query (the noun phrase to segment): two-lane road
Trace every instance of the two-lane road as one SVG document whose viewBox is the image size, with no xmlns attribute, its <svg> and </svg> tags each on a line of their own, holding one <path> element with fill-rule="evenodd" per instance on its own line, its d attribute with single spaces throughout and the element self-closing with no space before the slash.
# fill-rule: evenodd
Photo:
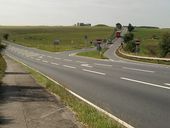
<svg viewBox="0 0 170 128">
<path fill-rule="evenodd" d="M 170 128 L 170 67 L 161 65 L 133 62 L 120 59 L 114 56 L 112 60 L 98 60 L 79 57 L 71 55 L 82 50 L 64 52 L 58 53 L 53 53 L 47 52 L 10 43 L 6 51 L 6 54 L 38 70 L 53 79 L 58 81 L 66 87 L 82 97 L 100 107 L 133 126 L 137 128 Z M 111 47 L 115 48 L 118 44 L 119 40 Z"/>
</svg>

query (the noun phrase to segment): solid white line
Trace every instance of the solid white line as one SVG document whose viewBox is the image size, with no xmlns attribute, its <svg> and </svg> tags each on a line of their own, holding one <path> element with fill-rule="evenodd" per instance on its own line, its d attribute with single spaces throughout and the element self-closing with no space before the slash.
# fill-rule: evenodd
<svg viewBox="0 0 170 128">
<path fill-rule="evenodd" d="M 48 63 L 48 61 L 42 60 L 42 62 L 47 63 Z"/>
<path fill-rule="evenodd" d="M 106 73 L 103 73 L 90 70 L 84 69 L 82 70 L 84 71 L 97 74 L 102 75 L 106 75 Z"/>
<path fill-rule="evenodd" d="M 81 63 L 88 63 L 86 62 L 80 61 L 76 61 L 76 62 Z"/>
<path fill-rule="evenodd" d="M 123 80 L 134 82 L 143 84 L 147 85 L 161 88 L 170 90 L 170 87 L 168 87 L 156 84 L 145 82 L 137 80 L 126 78 L 125 77 L 121 77 L 122 81 Z"/>
<path fill-rule="evenodd" d="M 65 87 L 61 84 L 55 80 L 44 74 L 38 70 L 29 66 L 28 65 L 24 63 L 19 61 L 19 60 L 15 58 L 10 56 L 11 55 L 6 55 L 13 59 L 24 65 L 29 68 L 37 72 L 38 73 L 39 73 L 44 76 L 48 79 L 51 80 L 51 81 L 65 89 L 70 93 L 79 99 L 83 101 L 96 109 L 101 112 L 105 114 L 119 123 L 127 128 L 134 128 L 134 127 L 120 119 L 108 112 L 94 104 L 82 97 L 70 90 Z M 57 95 L 51 92 L 51 94 L 55 95 L 55 96 Z"/>
<path fill-rule="evenodd" d="M 72 66 L 66 65 L 62 65 L 65 67 L 75 69 L 77 68 Z"/>
<path fill-rule="evenodd" d="M 60 65 L 57 63 L 51 62 L 52 65 Z"/>
<path fill-rule="evenodd" d="M 101 66 L 112 67 L 112 65 L 103 64 L 95 63 L 95 65 Z"/>
<path fill-rule="evenodd" d="M 165 85 L 170 86 L 170 83 L 164 83 Z"/>
<path fill-rule="evenodd" d="M 146 70 L 133 68 L 123 67 L 123 69 L 133 70 L 134 71 L 138 71 L 150 73 L 154 73 L 156 71 Z"/>
<path fill-rule="evenodd" d="M 64 61 L 73 61 L 69 59 L 68 59 L 64 59 Z"/>
</svg>

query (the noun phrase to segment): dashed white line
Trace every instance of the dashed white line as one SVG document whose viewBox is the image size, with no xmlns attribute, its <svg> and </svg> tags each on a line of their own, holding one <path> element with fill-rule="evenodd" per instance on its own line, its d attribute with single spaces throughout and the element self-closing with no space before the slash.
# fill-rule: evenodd
<svg viewBox="0 0 170 128">
<path fill-rule="evenodd" d="M 55 57 L 54 59 L 60 60 L 62 58 L 59 58 Z"/>
<path fill-rule="evenodd" d="M 52 58 L 52 56 L 47 56 L 48 58 Z"/>
<path fill-rule="evenodd" d="M 112 65 L 103 64 L 95 63 L 95 65 L 101 66 L 112 67 Z"/>
<path fill-rule="evenodd" d="M 42 62 L 47 63 L 48 63 L 48 61 L 42 60 Z"/>
<path fill-rule="evenodd" d="M 68 61 L 71 62 L 73 60 L 68 59 L 64 59 L 64 61 Z"/>
<path fill-rule="evenodd" d="M 164 83 L 165 85 L 170 86 L 170 83 Z"/>
<path fill-rule="evenodd" d="M 93 73 L 101 75 L 106 75 L 106 73 L 99 72 L 90 70 L 84 69 L 83 70 L 83 71 Z"/>
<path fill-rule="evenodd" d="M 35 60 L 40 61 L 42 59 L 37 59 Z"/>
<path fill-rule="evenodd" d="M 76 61 L 76 62 L 81 63 L 88 63 L 86 62 L 80 61 Z"/>
<path fill-rule="evenodd" d="M 168 87 L 156 84 L 146 82 L 132 79 L 126 78 L 125 77 L 121 77 L 122 81 L 123 80 L 134 82 L 143 84 L 147 85 L 161 88 L 170 90 L 170 87 Z"/>
<path fill-rule="evenodd" d="M 154 73 L 155 71 L 148 70 L 138 69 L 134 68 L 122 67 L 124 69 L 133 70 L 134 71 L 138 71 L 150 73 Z"/>
<path fill-rule="evenodd" d="M 65 67 L 75 69 L 77 68 L 72 66 L 66 65 L 62 65 Z"/>
<path fill-rule="evenodd" d="M 60 65 L 57 63 L 51 62 L 52 65 Z"/>
</svg>

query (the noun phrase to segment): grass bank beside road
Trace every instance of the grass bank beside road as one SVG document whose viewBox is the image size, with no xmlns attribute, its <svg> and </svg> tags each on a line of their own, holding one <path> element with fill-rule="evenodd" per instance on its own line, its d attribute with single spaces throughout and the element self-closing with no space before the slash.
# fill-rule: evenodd
<svg viewBox="0 0 170 128">
<path fill-rule="evenodd" d="M 62 27 L 55 27 L 43 26 L 45 27 L 39 26 L 35 26 L 37 27 L 0 27 L 0 33 L 8 33 L 9 35 L 9 40 L 11 40 L 15 41 L 15 43 L 26 46 L 30 47 L 34 47 L 40 49 L 55 52 L 60 52 L 62 51 L 79 49 L 86 47 L 90 47 L 91 46 L 90 41 L 94 40 L 98 38 L 108 38 L 113 32 L 113 28 L 109 27 Z M 53 43 L 56 39 L 60 40 L 60 44 L 58 45 L 54 45 Z M 86 39 L 85 40 L 85 35 L 88 38 Z"/>
<path fill-rule="evenodd" d="M 4 59 L 0 53 L 0 83 L 1 85 L 2 76 L 3 78 L 6 67 L 6 63 Z"/>
<path fill-rule="evenodd" d="M 84 124 L 88 127 L 91 128 L 122 128 L 124 127 L 114 121 L 110 118 L 102 113 L 98 111 L 94 108 L 82 101 L 77 98 L 71 94 L 65 89 L 59 85 L 58 85 L 52 81 L 48 79 L 44 76 L 37 72 L 31 69 L 27 68 L 25 68 L 29 71 L 39 84 L 43 86 L 50 91 L 59 96 L 60 96 L 61 100 L 75 112 L 78 120 Z"/>
</svg>

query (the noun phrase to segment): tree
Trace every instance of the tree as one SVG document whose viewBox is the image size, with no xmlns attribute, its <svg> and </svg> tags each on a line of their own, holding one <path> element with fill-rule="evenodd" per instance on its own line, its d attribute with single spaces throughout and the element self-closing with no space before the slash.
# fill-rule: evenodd
<svg viewBox="0 0 170 128">
<path fill-rule="evenodd" d="M 136 28 L 131 24 L 129 23 L 128 27 L 128 31 L 131 32 Z"/>
<path fill-rule="evenodd" d="M 3 35 L 3 39 L 6 40 L 8 40 L 9 36 L 9 34 L 7 33 Z"/>
<path fill-rule="evenodd" d="M 116 24 L 116 29 L 119 30 L 123 29 L 122 28 L 122 25 L 119 23 Z"/>
<path fill-rule="evenodd" d="M 128 42 L 134 39 L 134 34 L 132 33 L 126 33 L 124 37 L 124 42 L 126 43 L 130 43 Z"/>
<path fill-rule="evenodd" d="M 165 57 L 170 51 L 170 33 L 165 33 L 164 35 L 163 33 L 162 39 L 159 44 L 160 48 L 160 55 L 161 57 Z"/>
</svg>

